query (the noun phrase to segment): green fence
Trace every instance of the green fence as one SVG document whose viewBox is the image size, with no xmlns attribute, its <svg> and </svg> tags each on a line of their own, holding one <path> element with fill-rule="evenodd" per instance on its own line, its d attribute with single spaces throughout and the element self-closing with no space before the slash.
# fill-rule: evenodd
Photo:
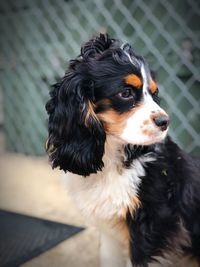
<svg viewBox="0 0 200 267">
<path fill-rule="evenodd" d="M 184 149 L 195 154 L 200 154 L 200 30 L 199 26 L 200 16 L 200 0 L 194 0 L 114 0 L 67 0 L 37 0 L 33 1 L 29 0 L 1 0 L 0 5 L 0 64 L 1 86 L 4 98 L 4 125 L 8 149 L 14 151 L 37 155 L 45 153 L 43 146 L 47 135 L 46 124 L 47 117 L 45 112 L 44 105 L 48 97 L 49 85 L 55 82 L 58 77 L 62 76 L 67 65 L 67 60 L 79 54 L 81 44 L 100 31 L 107 31 L 114 37 L 130 42 L 135 49 L 147 59 L 152 70 L 156 71 L 160 91 L 163 98 L 162 106 L 166 108 L 172 119 L 170 134 Z"/>
</svg>

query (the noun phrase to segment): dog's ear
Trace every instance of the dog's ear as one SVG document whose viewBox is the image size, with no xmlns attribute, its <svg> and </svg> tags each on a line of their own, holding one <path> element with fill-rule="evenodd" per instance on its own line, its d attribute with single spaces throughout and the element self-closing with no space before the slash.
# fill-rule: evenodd
<svg viewBox="0 0 200 267">
<path fill-rule="evenodd" d="M 105 134 L 102 124 L 99 120 L 94 111 L 94 105 L 89 96 L 88 92 L 93 90 L 92 84 L 84 79 L 83 74 L 75 71 L 75 66 L 79 62 L 71 61 L 71 68 L 65 75 L 62 81 L 56 84 L 50 94 L 51 98 L 46 105 L 46 109 L 49 115 L 49 123 L 48 128 L 49 134 L 46 146 L 49 156 L 51 162 L 53 167 L 60 167 L 60 169 L 81 175 L 87 176 L 102 169 L 103 165 L 102 157 L 104 152 Z"/>
</svg>

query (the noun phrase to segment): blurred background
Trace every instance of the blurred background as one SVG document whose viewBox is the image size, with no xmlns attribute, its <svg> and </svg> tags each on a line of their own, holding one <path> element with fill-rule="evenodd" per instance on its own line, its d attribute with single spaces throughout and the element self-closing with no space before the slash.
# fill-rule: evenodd
<svg viewBox="0 0 200 267">
<path fill-rule="evenodd" d="M 35 155 L 45 155 L 44 145 L 47 134 L 46 126 L 47 124 L 44 106 L 48 96 L 49 85 L 53 84 L 59 77 L 63 76 L 68 60 L 77 56 L 80 51 L 80 45 L 94 35 L 100 32 L 108 32 L 111 36 L 130 42 L 135 50 L 146 58 L 152 70 L 156 71 L 160 91 L 163 98 L 162 104 L 171 116 L 172 121 L 170 134 L 184 149 L 195 154 L 200 154 L 200 125 L 199 121 L 200 107 L 200 2 L 196 0 L 171 1 L 167 0 L 90 0 L 81 1 L 77 0 L 37 0 L 33 1 L 23 0 L 14 1 L 10 0 L 1 0 L 0 9 L 0 34 L 1 38 L 0 47 L 1 55 L 0 59 L 1 89 L 1 125 L 6 138 L 6 148 L 11 151 Z"/>
<path fill-rule="evenodd" d="M 200 0 L 194 0 L 97 0 L 34 0 L 0 0 L 0 6 L 0 144 L 1 148 L 0 163 L 1 170 L 0 189 L 0 208 L 37 216 L 53 220 L 82 225 L 84 224 L 67 197 L 59 171 L 52 172 L 48 163 L 44 147 L 47 136 L 47 117 L 44 106 L 48 98 L 50 86 L 63 76 L 66 69 L 68 60 L 77 56 L 80 52 L 80 45 L 99 32 L 107 32 L 114 38 L 118 38 L 131 43 L 136 52 L 143 55 L 149 63 L 150 67 L 156 74 L 162 100 L 161 104 L 167 111 L 171 118 L 170 136 L 185 150 L 195 155 L 200 155 Z M 84 248 L 90 248 L 86 239 L 90 236 L 85 234 L 85 241 L 78 241 L 81 245 L 79 253 Z M 62 254 L 65 262 L 66 250 L 64 254 L 55 252 L 51 259 L 51 264 L 46 266 L 54 266 L 53 260 Z M 74 262 L 66 266 L 84 266 L 82 258 L 82 265 L 76 265 L 75 255 Z M 96 266 L 95 259 L 96 255 L 91 254 L 93 262 L 91 266 Z M 39 262 L 26 266 L 43 266 Z M 96 233 L 92 232 L 91 236 L 95 241 Z"/>
</svg>

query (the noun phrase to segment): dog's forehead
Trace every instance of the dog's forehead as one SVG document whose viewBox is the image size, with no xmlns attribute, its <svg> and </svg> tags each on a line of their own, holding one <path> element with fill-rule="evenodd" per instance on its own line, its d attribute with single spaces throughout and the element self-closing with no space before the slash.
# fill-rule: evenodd
<svg viewBox="0 0 200 267">
<path fill-rule="evenodd" d="M 150 76 L 150 73 L 148 65 L 142 56 L 136 54 L 132 48 L 131 47 L 128 49 L 124 49 L 124 48 L 122 45 L 121 48 L 126 56 L 128 61 L 129 61 L 131 65 L 139 71 L 142 76 L 142 71 L 146 76 Z"/>
<path fill-rule="evenodd" d="M 135 66 L 139 68 L 140 68 L 141 64 L 145 62 L 144 58 L 140 55 L 132 48 L 130 44 L 126 43 L 122 43 L 120 47 L 120 48 L 128 58 L 131 63 Z"/>
<path fill-rule="evenodd" d="M 131 77 L 132 75 L 132 78 L 135 77 L 134 80 L 138 80 L 140 79 L 139 75 L 142 78 L 145 78 L 142 76 L 148 76 L 148 68 L 144 65 L 146 65 L 143 59 L 142 58 L 137 56 L 133 51 L 134 50 L 127 50 L 122 48 L 123 52 L 125 55 L 126 59 L 125 59 L 127 63 L 129 63 L 133 68 L 133 74 L 132 72 L 129 76 Z M 134 74 L 134 70 L 137 70 L 137 74 Z M 126 79 L 129 80 L 131 79 Z"/>
<path fill-rule="evenodd" d="M 157 87 L 157 86 L 154 80 L 152 79 L 151 74 L 149 67 L 147 63 L 142 56 L 137 55 L 134 51 L 129 44 L 125 43 L 127 44 L 122 44 L 120 48 L 121 48 L 132 66 L 137 69 L 137 70 L 140 75 L 135 74 L 134 72 L 130 74 L 126 75 L 124 79 L 126 83 L 135 87 L 136 88 L 141 88 L 144 86 L 146 87 L 146 91 L 148 86 L 152 94 L 153 93 L 156 91 Z"/>
</svg>

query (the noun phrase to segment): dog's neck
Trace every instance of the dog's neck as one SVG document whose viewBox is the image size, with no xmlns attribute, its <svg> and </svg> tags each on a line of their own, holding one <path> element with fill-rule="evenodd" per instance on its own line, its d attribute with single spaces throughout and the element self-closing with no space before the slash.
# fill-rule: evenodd
<svg viewBox="0 0 200 267">
<path fill-rule="evenodd" d="M 103 157 L 104 167 L 106 169 L 117 169 L 118 173 L 123 168 L 124 156 L 125 156 L 124 151 L 125 145 L 118 139 L 113 136 L 107 136 L 105 144 L 105 152 Z"/>
<path fill-rule="evenodd" d="M 142 146 L 138 146 L 129 144 L 125 144 L 120 140 L 110 135 L 111 136 L 107 136 L 107 137 L 105 145 L 105 151 L 103 159 L 105 169 L 117 169 L 118 174 L 122 174 L 123 169 L 125 169 L 130 168 L 134 161 L 143 157 L 150 156 L 151 158 L 154 156 L 155 152 L 155 147 L 159 145 Z"/>
<path fill-rule="evenodd" d="M 155 161 L 155 157 L 153 157 L 151 153 L 143 154 L 135 158 L 132 157 L 132 146 L 129 147 L 121 141 L 112 136 L 107 136 L 105 147 L 105 152 L 103 157 L 104 167 L 102 170 L 95 174 L 83 178 L 82 176 L 74 174 L 68 174 L 68 187 L 74 196 L 78 205 L 86 217 L 99 218 L 102 220 L 109 220 L 114 217 L 120 219 L 125 217 L 128 208 L 132 213 L 139 205 L 138 194 L 139 186 L 146 173 L 145 170 L 147 163 Z M 132 162 L 129 167 L 125 166 L 127 159 Z"/>
</svg>

